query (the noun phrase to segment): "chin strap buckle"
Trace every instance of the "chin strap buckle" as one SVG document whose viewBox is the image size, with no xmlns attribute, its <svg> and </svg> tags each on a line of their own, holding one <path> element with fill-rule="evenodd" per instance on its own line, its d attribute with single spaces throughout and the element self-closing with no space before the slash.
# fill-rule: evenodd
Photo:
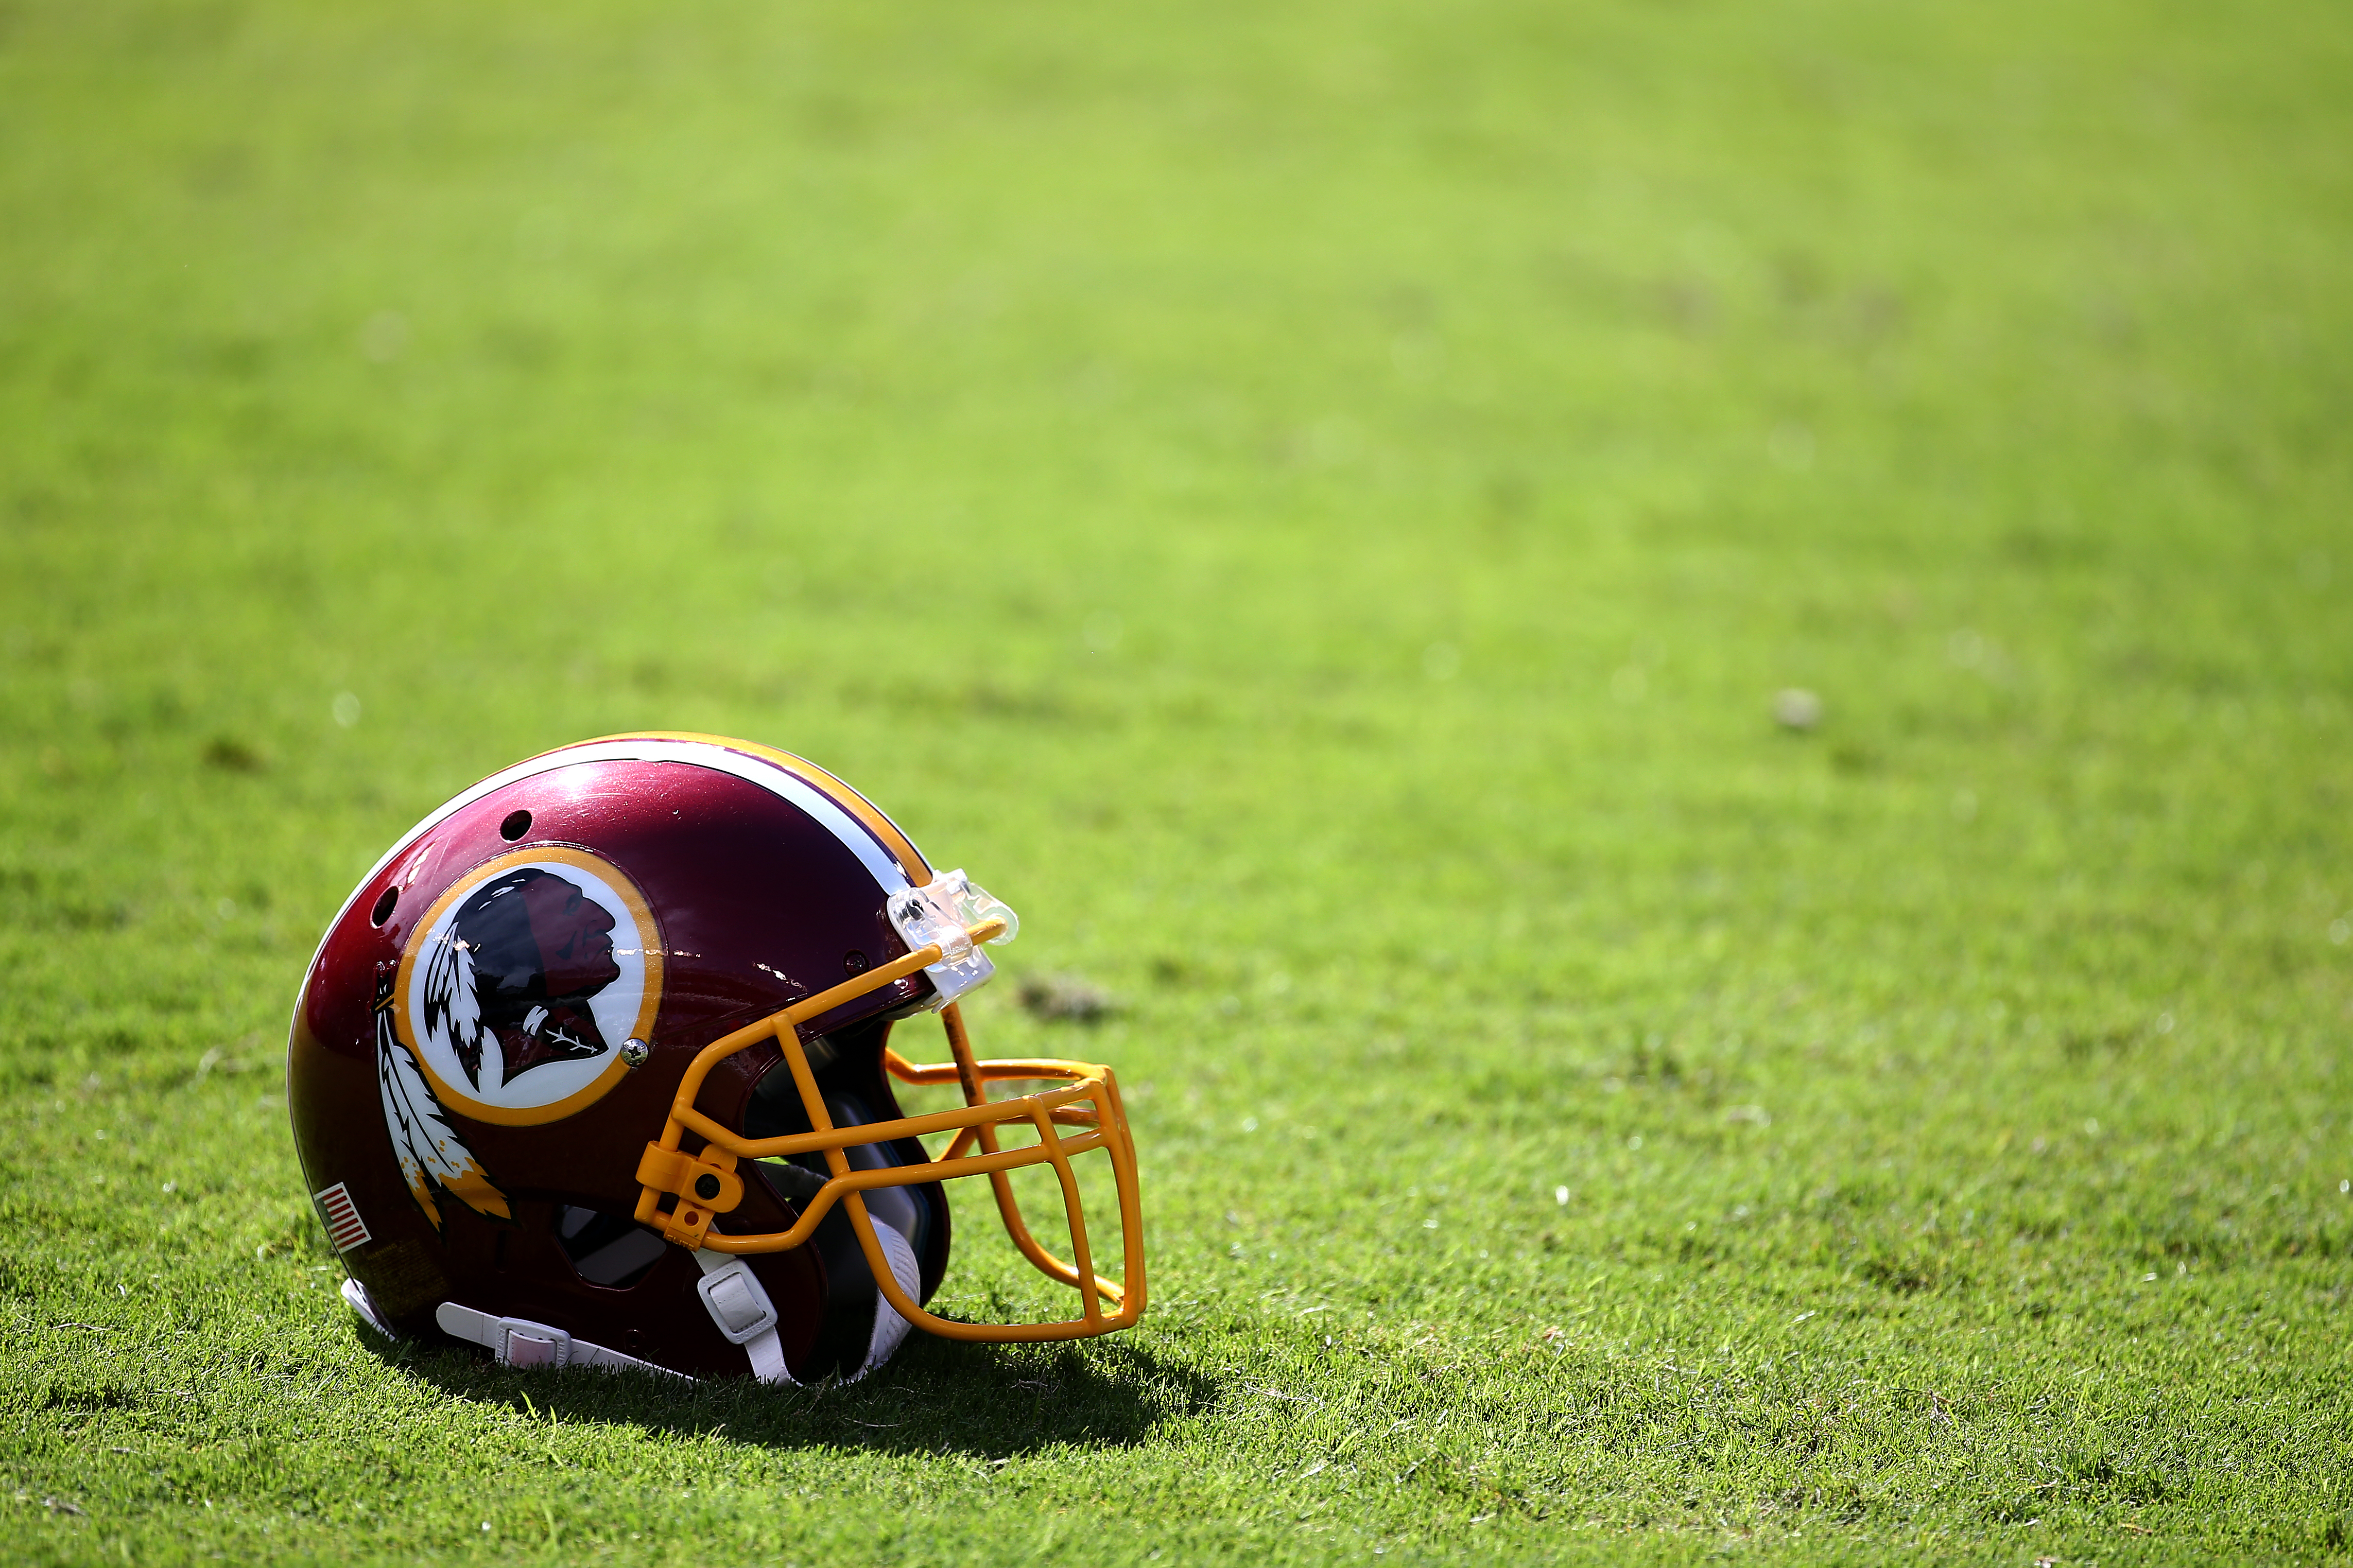
<svg viewBox="0 0 2353 1568">
<path fill-rule="evenodd" d="M 579 1339 L 561 1328 L 524 1319 L 497 1316 L 446 1300 L 436 1309 L 435 1321 L 444 1333 L 491 1350 L 501 1365 L 522 1369 L 588 1367 L 609 1371 L 638 1370 L 681 1375 L 667 1369 Z"/>
<path fill-rule="evenodd" d="M 704 1271 L 696 1289 L 715 1325 L 729 1343 L 740 1345 L 776 1327 L 780 1315 L 749 1265 L 742 1258 L 700 1251 L 696 1256 Z"/>
<path fill-rule="evenodd" d="M 753 1374 L 764 1383 L 791 1384 L 795 1382 L 786 1366 L 778 1331 L 780 1314 L 747 1259 L 700 1248 L 694 1256 L 704 1276 L 698 1281 L 697 1289 L 709 1316 L 723 1338 L 745 1350 Z"/>
</svg>

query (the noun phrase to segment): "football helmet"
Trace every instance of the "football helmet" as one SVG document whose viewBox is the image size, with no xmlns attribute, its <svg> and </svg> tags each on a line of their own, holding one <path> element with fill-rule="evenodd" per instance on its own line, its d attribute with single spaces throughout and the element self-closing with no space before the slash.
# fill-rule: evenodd
<svg viewBox="0 0 2353 1568">
<path fill-rule="evenodd" d="M 481 782 L 425 817 L 363 879 L 324 934 L 290 1024 L 287 1100 L 306 1182 L 346 1270 L 344 1300 L 379 1332 L 472 1342 L 511 1365 L 655 1368 L 691 1376 L 749 1373 L 771 1383 L 856 1378 L 881 1364 L 914 1325 L 955 1340 L 1033 1342 L 1092 1336 L 1132 1326 L 1146 1305 L 1134 1152 L 1112 1070 L 1079 1061 L 976 1059 L 956 1002 L 993 973 L 987 949 L 1017 934 L 1015 913 L 957 871 L 935 872 L 890 818 L 845 784 L 802 759 L 756 744 L 694 734 L 642 733 L 582 742 L 535 757 Z M 941 1183 L 983 1176 L 1016 1248 L 1077 1297 L 1077 1315 L 1049 1321 L 982 1324 L 928 1311 L 949 1260 L 950 1212 Z M 1098 1150 L 1107 1156 L 1119 1226 L 1119 1275 L 1099 1274 L 1074 1159 Z M 1056 1257 L 1029 1229 L 1011 1173 L 1050 1168 L 1063 1203 L 1070 1258 Z M 913 1066 L 891 1045 L 894 1024 L 938 1012 L 950 1059 Z M 913 1116 L 902 1111 L 892 1082 L 955 1089 L 962 1103 Z M 991 1084 L 1047 1087 L 992 1100 Z"/>
</svg>

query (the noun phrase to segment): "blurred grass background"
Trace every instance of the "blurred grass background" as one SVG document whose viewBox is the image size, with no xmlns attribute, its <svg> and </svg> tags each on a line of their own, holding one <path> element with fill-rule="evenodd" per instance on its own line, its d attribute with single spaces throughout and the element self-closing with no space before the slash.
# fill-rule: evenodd
<svg viewBox="0 0 2353 1568">
<path fill-rule="evenodd" d="M 1205 8 L 16 4 L 0 10 L 0 1072 L 6 1084 L 0 1457 L 33 1554 L 841 1553 L 860 1560 L 1657 1554 L 2098 1556 L 2342 1552 L 2353 1521 L 2343 1323 L 2353 1222 L 2344 1055 L 2353 1018 L 2348 328 L 2353 326 L 2353 19 L 2326 5 L 1488 4 Z M 1015 973 L 1078 975 L 1121 1005 L 1092 1032 L 983 1000 L 983 1045 L 1108 1058 L 1134 1086 L 1161 1306 L 1124 1342 L 1045 1358 L 923 1345 L 878 1385 L 809 1406 L 712 1390 L 686 1410 L 365 1350 L 338 1314 L 274 1101 L 278 1032 L 316 931 L 381 847 L 449 792 L 533 750 L 641 725 L 747 734 L 822 762 L 1024 912 Z M 970 1309 L 1024 1288 L 976 1222 L 950 1279 Z M 560 1396 L 583 1426 L 485 1468 Z M 1820 693 L 1816 729 L 1773 722 L 1787 687 Z"/>
</svg>

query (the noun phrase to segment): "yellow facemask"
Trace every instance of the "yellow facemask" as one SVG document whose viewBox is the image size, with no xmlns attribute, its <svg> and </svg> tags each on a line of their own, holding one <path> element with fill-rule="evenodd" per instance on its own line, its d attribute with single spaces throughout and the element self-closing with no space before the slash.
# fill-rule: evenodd
<svg viewBox="0 0 2353 1568">
<path fill-rule="evenodd" d="M 963 1341 L 1034 1342 L 1088 1337 L 1127 1328 L 1139 1321 L 1147 1299 L 1134 1151 L 1113 1074 L 1106 1066 L 1055 1059 L 976 1060 L 956 1001 L 941 1008 L 952 1060 L 916 1066 L 886 1047 L 882 1064 L 892 1076 L 911 1085 L 956 1085 L 965 1103 L 959 1109 L 837 1129 L 816 1080 L 798 1026 L 923 969 L 944 966 L 949 973 L 969 963 L 975 944 L 1008 939 L 1015 924 L 1011 912 L 984 896 L 956 905 L 959 914 L 983 913 L 978 921 L 944 919 L 936 901 L 900 927 L 935 939 L 914 951 L 714 1041 L 700 1052 L 681 1080 L 659 1141 L 649 1144 L 635 1177 L 642 1188 L 634 1216 L 679 1246 L 731 1254 L 778 1252 L 804 1244 L 835 1205 L 845 1209 L 880 1292 L 907 1321 L 943 1337 Z M 968 1323 L 932 1314 L 909 1297 L 888 1261 L 861 1194 L 871 1190 L 983 1175 L 991 1184 L 999 1215 L 1016 1247 L 1044 1275 L 1079 1292 L 1081 1316 L 1045 1323 Z M 748 1139 L 696 1110 L 695 1100 L 716 1063 L 773 1037 L 778 1044 L 813 1131 L 766 1139 Z M 744 1194 L 737 1162 L 808 1155 L 820 1155 L 831 1174 L 787 1231 L 731 1236 L 711 1229 L 713 1219 L 739 1206 Z M 1124 1254 L 1117 1280 L 1096 1273 L 1073 1157 L 1099 1148 L 1108 1155 L 1115 1181 Z M 1070 1236 L 1071 1260 L 1053 1257 L 1032 1235 L 1015 1197 L 1010 1172 L 1050 1163 L 1060 1187 Z M 846 1152 L 852 1147 L 953 1132 L 940 1156 L 917 1163 L 854 1171 Z M 1058 1079 L 1060 1088 L 992 1102 L 988 1083 Z M 1002 1148 L 999 1133 L 1016 1128 L 1035 1131 L 1035 1144 Z M 705 1141 L 691 1155 L 679 1147 L 689 1131 Z"/>
</svg>

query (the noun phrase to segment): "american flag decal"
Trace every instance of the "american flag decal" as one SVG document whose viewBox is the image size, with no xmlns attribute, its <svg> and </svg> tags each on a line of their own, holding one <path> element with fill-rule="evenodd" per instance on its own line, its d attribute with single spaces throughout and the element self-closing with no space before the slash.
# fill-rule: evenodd
<svg viewBox="0 0 2353 1568">
<path fill-rule="evenodd" d="M 339 1255 L 372 1240 L 371 1235 L 343 1183 L 338 1183 L 313 1194 L 327 1226 L 330 1238 Z"/>
</svg>

